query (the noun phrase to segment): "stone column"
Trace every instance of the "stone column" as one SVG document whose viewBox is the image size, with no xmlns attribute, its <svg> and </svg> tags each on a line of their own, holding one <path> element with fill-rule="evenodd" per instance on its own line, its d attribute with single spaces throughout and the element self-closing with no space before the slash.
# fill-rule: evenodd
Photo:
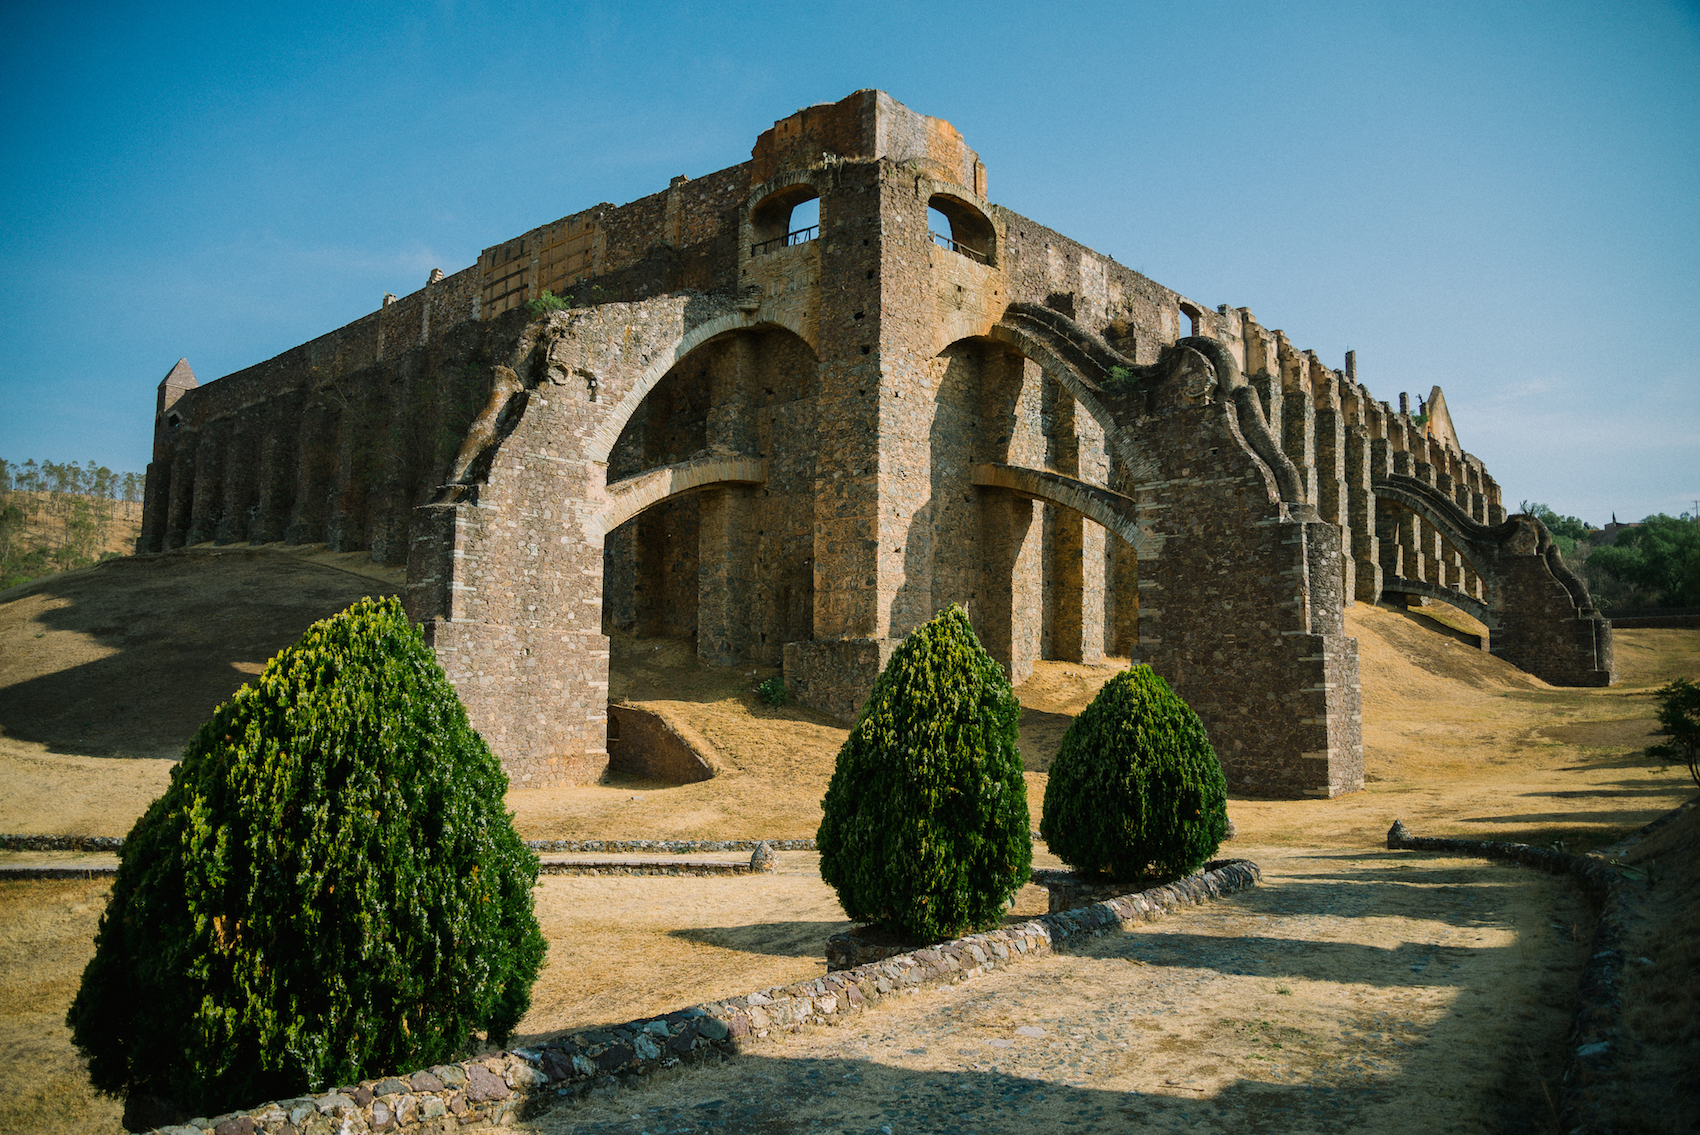
<svg viewBox="0 0 1700 1135">
<path fill-rule="evenodd" d="M 229 425 L 227 418 L 209 423 L 202 429 L 194 455 L 193 497 L 190 509 L 188 530 L 184 538 L 185 544 L 194 545 L 215 539 L 222 515 L 224 503 L 223 467 L 228 447 Z"/>
<path fill-rule="evenodd" d="M 333 408 L 320 401 L 309 401 L 304 410 L 297 459 L 297 485 L 289 521 L 284 536 L 285 543 L 293 545 L 325 542 L 329 495 L 336 458 L 336 438 L 339 432 L 340 416 Z"/>
<path fill-rule="evenodd" d="M 257 509 L 249 534 L 250 543 L 261 544 L 279 541 L 285 537 L 298 479 L 298 435 L 302 413 L 302 400 L 298 391 L 278 396 L 276 407 L 269 416 L 261 451 L 256 495 Z"/>
<path fill-rule="evenodd" d="M 1316 461 L 1316 413 L 1310 383 L 1309 360 L 1302 354 L 1293 349 L 1283 333 L 1276 332 L 1280 355 L 1284 423 L 1281 435 L 1284 450 L 1297 468 L 1306 493 L 1306 502 L 1314 506 L 1319 502 L 1318 471 Z"/>
<path fill-rule="evenodd" d="M 982 491 L 980 507 L 986 560 L 982 596 L 975 620 L 985 648 L 1006 669 L 1013 684 L 1025 681 L 1031 674 L 1033 660 L 1040 654 L 1039 621 L 1030 616 L 1043 602 L 1041 551 L 1042 528 L 1036 502 L 999 491 Z"/>
<path fill-rule="evenodd" d="M 1319 364 L 1312 352 L 1306 352 L 1316 393 L 1314 430 L 1318 493 L 1318 510 L 1323 520 L 1339 529 L 1344 555 L 1342 561 L 1344 600 L 1348 605 L 1355 596 L 1355 559 L 1347 477 L 1346 412 L 1337 374 Z"/>
<path fill-rule="evenodd" d="M 237 415 L 232 421 L 224 461 L 224 499 L 214 539 L 220 545 L 247 541 L 252 509 L 256 501 L 260 443 L 259 432 L 251 415 L 259 413 L 256 409 Z"/>
<path fill-rule="evenodd" d="M 729 667 L 746 658 L 751 642 L 751 600 L 755 590 L 756 494 L 748 488 L 727 488 L 702 495 L 699 522 L 697 653 L 702 662 Z M 706 434 L 709 450 L 755 456 L 758 450 L 757 427 L 751 397 L 757 366 L 755 338 L 742 333 L 731 338 L 710 358 L 710 397 Z"/>
</svg>

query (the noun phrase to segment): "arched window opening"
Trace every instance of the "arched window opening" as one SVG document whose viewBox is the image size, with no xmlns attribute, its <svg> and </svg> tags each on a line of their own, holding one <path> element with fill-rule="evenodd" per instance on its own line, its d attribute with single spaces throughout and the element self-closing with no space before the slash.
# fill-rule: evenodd
<svg viewBox="0 0 1700 1135">
<path fill-rule="evenodd" d="M 816 239 L 819 234 L 819 194 L 811 184 L 788 186 L 769 196 L 752 211 L 752 224 L 755 239 L 751 247 L 751 255 L 756 256 Z"/>
<path fill-rule="evenodd" d="M 1182 302 L 1179 306 L 1180 316 L 1189 324 L 1190 329 L 1186 331 L 1186 335 L 1196 337 L 1200 335 L 1200 319 L 1201 313 L 1199 309 L 1191 304 Z M 1176 326 L 1180 326 L 1179 319 Z"/>
<path fill-rule="evenodd" d="M 995 263 L 994 236 L 995 231 L 991 223 L 976 207 L 958 199 L 941 194 L 931 196 L 928 205 L 929 232 L 934 243 L 983 264 Z"/>
</svg>

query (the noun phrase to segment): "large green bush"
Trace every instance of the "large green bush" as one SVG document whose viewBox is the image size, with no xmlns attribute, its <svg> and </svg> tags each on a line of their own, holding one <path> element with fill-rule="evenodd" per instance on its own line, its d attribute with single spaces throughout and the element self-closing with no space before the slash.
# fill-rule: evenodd
<svg viewBox="0 0 1700 1135">
<path fill-rule="evenodd" d="M 840 752 L 826 796 L 817 842 L 823 879 L 835 888 L 850 919 L 878 924 L 913 940 L 934 941 L 995 924 L 1031 869 L 1031 832 L 1021 760 L 1016 745 L 1019 707 L 1002 670 L 982 648 L 962 608 L 953 606 L 905 638 L 876 681 L 866 707 Z"/>
<path fill-rule="evenodd" d="M 167 790 L 132 829 L 85 978 L 67 1017 L 96 1087 L 110 1093 L 160 1097 L 202 1114 L 449 1059 L 467 1048 L 476 1029 L 502 1040 L 523 1014 L 546 947 L 531 908 L 537 863 L 516 835 L 502 802 L 507 780 L 398 600 L 366 600 L 316 625 L 214 714 L 188 746 Z"/>
<path fill-rule="evenodd" d="M 1222 769 L 1197 716 L 1148 665 L 1138 665 L 1113 677 L 1071 725 L 1049 770 L 1040 831 L 1050 851 L 1082 873 L 1132 882 L 1147 873 L 1177 876 L 1192 873 L 1212 857 L 1226 833 L 1226 787 Z"/>
</svg>

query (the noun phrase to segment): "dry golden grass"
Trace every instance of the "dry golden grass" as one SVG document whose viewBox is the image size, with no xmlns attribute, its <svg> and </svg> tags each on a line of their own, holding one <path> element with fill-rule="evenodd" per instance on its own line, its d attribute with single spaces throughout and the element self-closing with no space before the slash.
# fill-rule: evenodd
<svg viewBox="0 0 1700 1135">
<path fill-rule="evenodd" d="M 1356 606 L 1347 621 L 1361 647 L 1367 791 L 1330 801 L 1230 800 L 1240 835 L 1223 853 L 1255 853 L 1273 862 L 1324 848 L 1346 865 L 1371 855 L 1396 817 L 1420 832 L 1603 847 L 1693 794 L 1684 769 L 1650 763 L 1641 752 L 1653 727 L 1650 690 L 1679 674 L 1700 675 L 1700 631 L 1628 630 L 1616 635 L 1623 682 L 1610 690 L 1554 689 L 1433 628 L 1422 615 Z M 220 550 L 148 561 L 173 570 L 117 573 L 109 564 L 0 594 L 0 769 L 14 788 L 0 804 L 0 830 L 122 835 L 163 786 L 173 753 L 201 717 L 318 614 L 281 600 L 311 590 L 313 602 L 339 609 L 358 594 L 395 587 L 394 571 L 361 572 L 332 558 Z M 539 890 L 538 909 L 553 946 L 526 1034 L 626 1019 L 820 972 L 820 940 L 842 917 L 805 854 L 792 854 L 774 879 L 548 879 Z M 687 643 L 623 640 L 615 643 L 612 694 L 660 713 L 703 748 L 720 772 L 713 780 L 677 787 L 642 782 L 511 792 L 508 800 L 526 837 L 811 837 L 844 728 L 802 709 L 763 707 L 753 690 L 773 669 L 698 667 Z M 0 1131 L 113 1130 L 116 1108 L 89 1092 L 61 1022 L 92 944 L 102 884 L 10 883 L 0 893 L 0 1051 L 18 1056 L 33 1085 L 4 1097 Z M 1065 727 L 1116 667 L 1042 662 L 1023 688 L 1023 749 L 1035 826 L 1049 760 Z M 1673 880 L 1664 949 L 1695 940 L 1692 896 L 1693 842 L 1641 846 Z M 1662 961 L 1637 978 L 1645 1007 L 1694 969 L 1675 952 L 1675 973 Z M 247 617 L 227 627 L 249 637 L 206 644 L 192 611 L 227 608 Z M 118 643 L 105 630 L 122 620 L 133 629 Z M 1019 910 L 1035 911 L 1043 895 L 1031 888 Z M 112 759 L 129 750 L 155 759 Z M 1335 871 L 1323 856 L 1309 870 Z M 1679 1027 L 1673 1043 L 1694 1043 Z"/>
<path fill-rule="evenodd" d="M 7 1089 L 0 1093 L 0 1131 L 11 1133 L 41 1132 L 68 1135 L 107 1135 L 121 1129 L 122 1103 L 91 1090 L 83 1063 L 72 1048 L 64 1018 L 93 950 L 93 933 L 109 892 L 108 880 L 0 882 L 0 1059 L 11 1072 Z"/>
<path fill-rule="evenodd" d="M 1654 1135 L 1682 1135 L 1700 1130 L 1700 968 L 1700 808 L 1690 808 L 1681 818 L 1630 847 L 1622 859 L 1644 873 L 1653 885 L 1637 893 L 1623 950 L 1629 959 L 1625 972 L 1625 1025 L 1640 1047 L 1633 1060 L 1624 1062 L 1622 1081 L 1609 1087 L 1628 1127 Z"/>
</svg>

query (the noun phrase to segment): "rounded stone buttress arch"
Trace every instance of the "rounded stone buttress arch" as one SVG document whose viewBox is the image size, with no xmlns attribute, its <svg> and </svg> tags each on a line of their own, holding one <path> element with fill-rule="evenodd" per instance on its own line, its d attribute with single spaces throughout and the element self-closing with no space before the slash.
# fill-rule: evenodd
<svg viewBox="0 0 1700 1135">
<path fill-rule="evenodd" d="M 803 326 L 780 315 L 757 318 L 751 313 L 735 311 L 707 321 L 685 332 L 667 348 L 652 354 L 651 361 L 625 396 L 588 440 L 586 454 L 591 461 L 606 464 L 621 434 L 648 395 L 672 369 L 698 348 L 723 335 L 740 331 L 758 331 L 769 328 L 782 329 L 794 334 L 818 354 L 818 347 Z"/>
<path fill-rule="evenodd" d="M 1415 492 L 1408 491 L 1403 486 L 1377 481 L 1372 483 L 1371 491 L 1374 496 L 1394 503 L 1413 513 L 1440 533 L 1483 582 L 1490 600 L 1486 603 L 1450 589 L 1430 585 L 1430 590 L 1418 592 L 1446 602 L 1455 602 L 1448 596 L 1457 595 L 1469 602 L 1455 604 L 1490 626 L 1498 619 L 1490 620 L 1496 599 L 1500 601 L 1497 567 L 1483 556 L 1477 542 L 1468 535 L 1454 519 Z M 1481 607 L 1482 611 L 1475 610 L 1469 604 Z"/>
<path fill-rule="evenodd" d="M 973 484 L 977 487 L 1008 490 L 1020 496 L 1047 502 L 1072 511 L 1097 524 L 1119 537 L 1137 553 L 1151 550 L 1154 542 L 1150 534 L 1140 529 L 1131 515 L 1133 500 L 1108 489 L 1059 474 L 1017 466 L 986 463 L 975 465 L 972 470 Z"/>
<path fill-rule="evenodd" d="M 609 485 L 606 502 L 586 520 L 586 538 L 599 541 L 617 528 L 652 508 L 686 494 L 729 485 L 746 486 L 763 484 L 767 479 L 767 462 L 761 459 L 732 456 L 713 456 L 652 468 Z"/>
<path fill-rule="evenodd" d="M 1001 321 L 991 328 L 990 338 L 1011 348 L 1039 366 L 1045 374 L 1069 392 L 1104 431 L 1106 442 L 1121 461 L 1135 485 L 1157 479 L 1158 462 L 1122 430 L 1096 396 L 1096 387 L 1076 367 L 1059 356 L 1041 341 L 1008 321 Z"/>
</svg>

